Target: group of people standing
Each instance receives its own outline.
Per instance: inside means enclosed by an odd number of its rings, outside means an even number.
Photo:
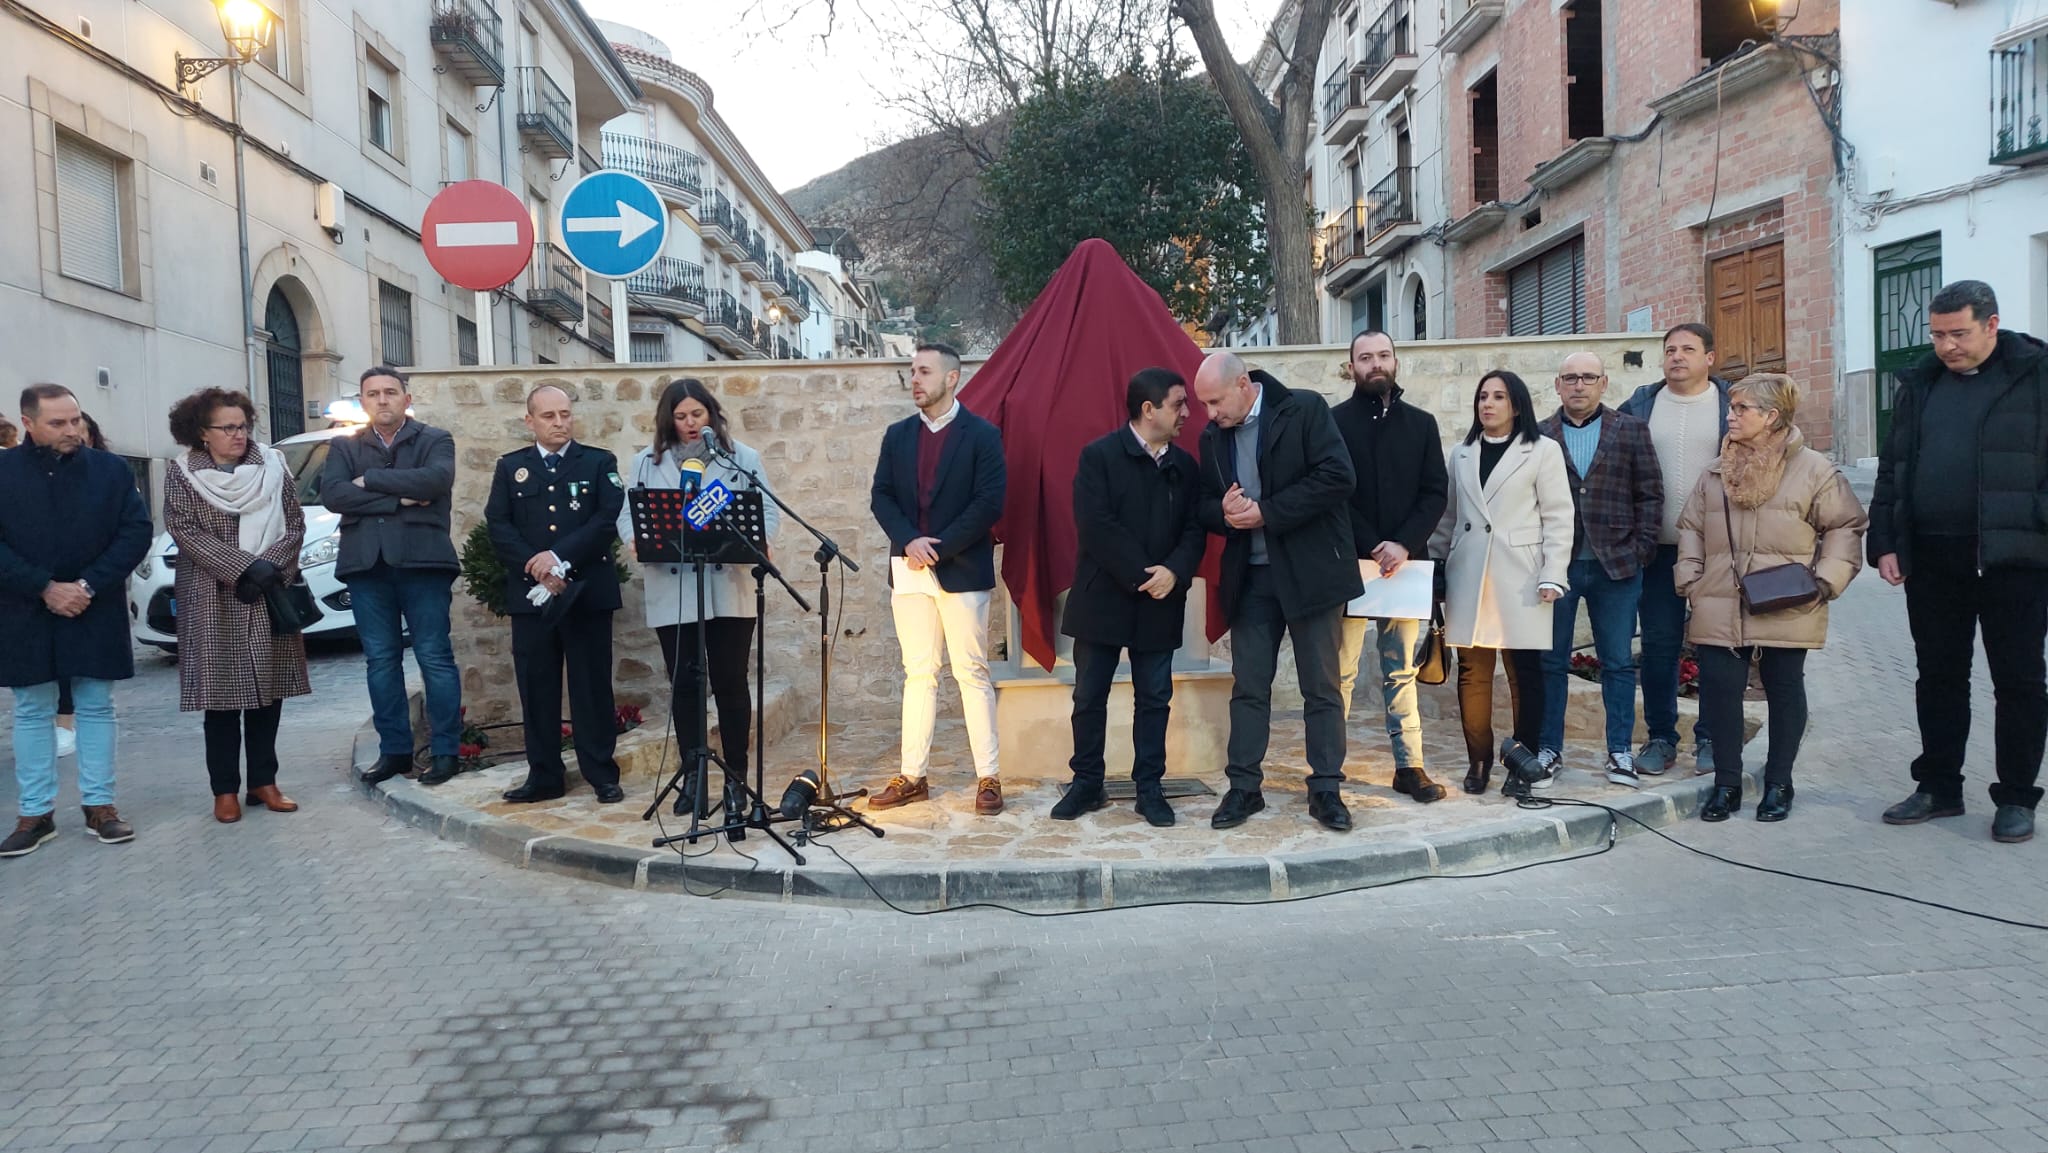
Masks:
[[[1894,825],[1961,815],[1971,649],[1980,623],[1997,698],[1994,838],[2029,839],[2047,730],[2048,344],[2000,327],[1991,288],[1964,280],[1931,301],[1933,354],[1904,374],[1868,517],[1838,469],[1802,440],[1797,384],[1776,373],[1718,379],[1712,330],[1686,323],[1665,334],[1663,377],[1609,408],[1605,366],[1590,352],[1567,357],[1554,378],[1559,407],[1545,420],[1521,377],[1498,369],[1477,382],[1470,427],[1446,457],[1435,417],[1404,399],[1392,339],[1367,331],[1348,350],[1353,394],[1334,408],[1223,351],[1207,355],[1191,383],[1163,367],[1140,371],[1126,385],[1127,423],[1084,448],[1072,492],[1079,553],[1061,628],[1074,642],[1071,782],[1050,815],[1068,821],[1106,805],[1104,750],[1109,688],[1126,653],[1133,675],[1136,812],[1155,826],[1176,822],[1162,789],[1172,676],[1189,590],[1211,534],[1224,539],[1219,597],[1233,636],[1227,790],[1210,823],[1228,829],[1260,812],[1278,648],[1291,639],[1303,699],[1310,818],[1344,831],[1345,723],[1370,630],[1398,791],[1424,804],[1447,795],[1424,766],[1416,682],[1430,634],[1424,620],[1347,618],[1369,565],[1385,576],[1425,559],[1439,566],[1441,634],[1456,654],[1468,793],[1481,793],[1515,747],[1544,788],[1563,767],[1565,687],[1582,602],[1601,669],[1607,780],[1632,786],[1677,764],[1680,652],[1693,645],[1700,685],[1693,763],[1716,778],[1700,816],[1719,821],[1742,809],[1743,697],[1755,665],[1767,700],[1769,743],[1757,820],[1785,818],[1806,714],[1804,654],[1826,642],[1827,612],[1869,557],[1887,583],[1903,584],[1919,663],[1917,792],[1883,814]],[[758,453],[732,438],[717,396],[688,378],[660,393],[649,444],[622,475],[612,453],[573,440],[573,398],[553,385],[529,393],[524,420],[535,441],[498,461],[484,515],[504,579],[530,771],[507,801],[548,801],[567,789],[559,736],[564,671],[579,770],[601,803],[623,799],[614,752],[610,615],[622,605],[614,548],[635,539],[625,491],[718,480],[735,490],[768,483]],[[59,685],[76,698],[79,789],[87,831],[108,844],[135,836],[113,805],[116,742],[111,683],[134,674],[121,588],[150,546],[151,521],[126,462],[90,444],[86,418],[68,388],[41,383],[20,398],[27,443],[0,455],[0,682],[12,687],[20,817],[0,856],[22,856],[54,837]],[[184,451],[166,472],[164,522],[176,544],[181,709],[201,712],[216,819],[299,807],[277,787],[282,700],[309,692],[303,641],[276,604],[296,586],[305,523],[297,484],[256,430],[256,405],[242,392],[204,388],[173,407],[170,430]],[[870,504],[901,567],[890,597],[904,668],[900,770],[868,803],[880,810],[925,801],[942,656],[961,687],[981,815],[1004,809],[986,640],[1006,479],[1000,432],[958,403],[959,354],[927,344],[912,359],[913,415],[884,433]],[[449,643],[455,453],[450,434],[412,419],[405,375],[382,365],[362,374],[363,428],[329,442],[319,500],[341,516],[338,574],[350,587],[382,756],[364,777],[372,783],[412,770],[418,757],[400,660],[409,642],[424,681],[429,786],[460,773],[461,687]],[[713,566],[700,604],[693,567],[635,555],[669,676],[678,744],[705,744],[698,634],[729,772],[749,765],[746,654],[756,639],[748,566]],[[1509,680],[1513,735],[1496,749],[1492,721],[1496,662]],[[1175,445],[1194,397],[1209,411],[1196,456]],[[1632,750],[1639,686],[1648,740]]]

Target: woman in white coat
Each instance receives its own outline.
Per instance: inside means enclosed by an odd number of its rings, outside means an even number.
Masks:
[[[1514,373],[1497,369],[1481,379],[1474,399],[1474,421],[1463,443],[1449,457],[1450,500],[1429,547],[1432,556],[1445,558],[1446,643],[1458,650],[1458,693],[1469,764],[1465,792],[1484,793],[1496,757],[1492,719],[1495,654],[1501,652],[1511,690],[1514,741],[1538,750],[1545,695],[1540,659],[1552,646],[1552,603],[1563,594],[1574,540],[1574,503],[1559,443],[1540,435],[1528,386]],[[1547,785],[1556,768],[1551,757],[1539,787]]]
[[[711,691],[716,705],[723,758],[732,776],[743,777],[747,771],[752,711],[747,673],[757,612],[750,565],[710,565],[705,572],[705,605],[697,602],[696,564],[640,563],[647,625],[656,631],[671,683],[671,712],[679,753],[707,743],[704,704],[699,693],[698,630],[703,627]],[[752,481],[725,462],[729,459],[767,483],[759,453],[731,438],[720,402],[699,379],[686,378],[673,381],[660,393],[653,419],[653,445],[637,452],[626,472],[627,488],[674,489],[683,487],[683,472],[697,473],[696,488],[718,481],[735,492],[754,487]],[[629,547],[635,547],[630,501],[618,519],[618,534]],[[780,519],[773,501],[763,501],[766,533],[771,542]],[[690,796],[679,791],[674,807],[678,815],[689,810]],[[715,454],[706,433],[715,438]]]

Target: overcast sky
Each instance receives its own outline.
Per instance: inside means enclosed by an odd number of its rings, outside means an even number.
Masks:
[[[864,19],[842,19],[826,41],[823,0],[585,0],[586,9],[595,17],[641,28],[666,41],[677,64],[706,78],[715,92],[715,107],[779,190],[790,190],[898,137],[902,126],[885,106],[883,95],[898,89],[901,70],[916,68],[915,61],[895,58],[896,39]],[[1250,56],[1279,1],[1215,0],[1218,18],[1241,60]],[[891,0],[873,0],[871,9],[887,11]],[[858,0],[839,0],[842,10]]]

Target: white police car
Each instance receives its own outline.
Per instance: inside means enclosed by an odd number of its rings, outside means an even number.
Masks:
[[[295,481],[305,520],[305,534],[300,556],[300,570],[323,614],[306,632],[308,637],[353,638],[354,621],[347,587],[334,575],[339,543],[339,515],[326,510],[320,502],[320,477],[332,438],[353,432],[359,421],[293,436],[275,444]],[[168,532],[155,539],[149,555],[128,580],[128,600],[134,639],[174,654],[177,649],[175,587],[177,549]]]

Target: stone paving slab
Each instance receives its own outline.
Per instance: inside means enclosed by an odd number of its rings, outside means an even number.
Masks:
[[[1499,794],[1500,772],[1485,797],[1461,792],[1462,768],[1434,770],[1451,794],[1427,807],[1391,791],[1392,763],[1376,702],[1367,696],[1353,714],[1345,796],[1357,826],[1349,835],[1329,832],[1306,816],[1305,759],[1299,711],[1276,713],[1266,781],[1267,809],[1236,830],[1213,831],[1207,819],[1225,786],[1220,771],[1200,777],[1218,795],[1177,801],[1178,824],[1156,830],[1122,803],[1065,823],[1047,816],[1067,776],[1064,765],[1005,765],[1006,812],[994,817],[976,816],[963,723],[942,718],[933,746],[932,801],[876,813],[852,802],[885,836],[850,827],[800,849],[802,865],[756,830],[737,843],[714,838],[657,849],[654,838],[685,833],[689,823],[663,806],[652,823],[641,820],[654,787],[629,781],[626,803],[601,806],[579,782],[559,801],[526,806],[503,801],[499,794],[524,778],[524,763],[495,765],[430,790],[401,777],[378,786],[383,802],[403,820],[520,866],[631,888],[790,901],[872,903],[877,889],[895,904],[928,910],[985,901],[1037,909],[1113,907],[1176,900],[1254,901],[1330,892],[1432,875],[1466,874],[1594,850],[1641,827],[1592,808],[1526,808]],[[1695,814],[1708,785],[1684,755],[1673,773],[1638,790],[1607,783],[1598,738],[1598,685],[1575,680],[1564,773],[1549,795],[1610,805],[1651,826],[1663,826]],[[840,787],[886,782],[898,755],[894,734],[880,727],[850,727],[834,736],[831,755]],[[1443,688],[1426,694],[1425,755],[1433,766],[1463,766],[1463,741]],[[770,745],[770,765],[786,766],[809,754],[811,735],[801,730]],[[375,738],[366,727],[357,737],[354,759],[359,769],[375,759]],[[772,804],[792,769],[784,767],[766,781]],[[1504,685],[1497,727],[1507,729]],[[787,839],[798,827],[775,826]]]

